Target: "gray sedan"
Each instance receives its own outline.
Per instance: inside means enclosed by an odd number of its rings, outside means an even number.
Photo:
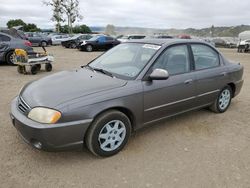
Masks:
[[[231,99],[238,95],[242,86],[243,67],[239,64],[231,63],[213,47],[206,43],[200,41],[171,39],[172,40],[153,39],[149,40],[132,41],[118,45],[78,70],[60,72],[25,85],[17,97],[11,103],[11,118],[14,125],[25,141],[38,149],[50,151],[87,147],[94,155],[105,157],[111,156],[119,152],[127,143],[131,133],[143,127],[160,121],[170,117],[190,111],[207,107],[218,114],[226,111],[230,105]]]
[[[18,38],[16,38],[12,36],[5,33],[0,32],[0,61],[6,62],[10,65],[13,65],[14,61],[14,50],[17,48],[23,49],[27,52],[29,53],[33,52],[33,47],[32,49],[31,44],[29,41]]]

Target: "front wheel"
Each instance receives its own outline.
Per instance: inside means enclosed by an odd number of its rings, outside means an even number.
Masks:
[[[93,49],[92,45],[87,45],[86,48],[87,53],[88,52],[92,52],[93,50]]]
[[[232,95],[232,90],[230,86],[227,86],[223,88],[217,98],[213,105],[210,108],[211,110],[216,113],[224,113],[229,107],[231,103]]]
[[[118,111],[112,110],[104,113],[95,119],[88,131],[86,137],[86,144],[88,148],[94,155],[104,157],[108,157],[116,154],[123,149],[126,144],[127,143],[131,133],[131,123],[128,117],[124,114]]]

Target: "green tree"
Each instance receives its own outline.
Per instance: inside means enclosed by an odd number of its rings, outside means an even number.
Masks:
[[[92,32],[90,28],[88,26],[84,25],[79,25],[81,26],[77,26],[73,27],[72,31],[74,32],[72,33],[91,33]]]
[[[47,1],[42,2],[46,5],[51,7],[53,12],[53,14],[51,20],[55,22],[56,22],[56,31],[59,32],[60,32],[61,21],[62,22],[66,21],[63,18],[63,12],[62,1],[64,0],[51,0],[49,1]]]
[[[62,0],[61,4],[64,12],[66,14],[68,23],[69,31],[69,33],[72,33],[72,27],[74,26],[72,26],[74,22],[78,19],[82,19],[83,18],[81,14],[80,13],[79,4],[79,0]]]
[[[41,30],[34,24],[30,23],[29,23],[25,25],[23,29],[25,32],[36,32]]]
[[[23,26],[23,28],[26,24],[23,20],[19,19],[11,19],[13,20],[9,20],[7,23],[8,28],[11,28],[17,26]]]
[[[60,26],[60,32],[63,33],[68,33],[69,29],[68,25],[62,25],[64,26]]]

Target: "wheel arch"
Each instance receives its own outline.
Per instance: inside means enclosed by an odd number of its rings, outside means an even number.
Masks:
[[[133,132],[135,129],[136,124],[136,120],[135,116],[132,112],[132,111],[125,107],[118,106],[116,107],[111,107],[103,110],[96,114],[93,119],[95,119],[102,114],[108,111],[115,110],[121,112],[126,115],[129,119],[131,123],[131,127]]]
[[[228,86],[230,86],[232,90],[232,96],[233,94],[232,99],[235,95],[236,87],[234,83],[228,83]]]

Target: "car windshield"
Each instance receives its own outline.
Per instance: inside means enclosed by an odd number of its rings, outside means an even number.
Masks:
[[[89,64],[90,67],[94,69],[101,69],[109,72],[113,75],[119,78],[124,79],[135,79],[155,53],[159,50],[161,46],[157,45],[148,44],[136,43],[125,43],[117,46],[113,48]]]

